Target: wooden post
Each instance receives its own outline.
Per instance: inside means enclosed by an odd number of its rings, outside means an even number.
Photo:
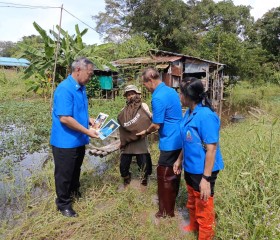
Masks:
[[[55,77],[57,61],[58,51],[60,47],[60,41],[61,25],[62,19],[63,3],[61,6],[60,18],[59,25],[59,30],[57,42],[55,56],[54,70],[53,72],[52,87],[50,103],[50,112],[52,112],[52,105],[54,89],[55,81]]]

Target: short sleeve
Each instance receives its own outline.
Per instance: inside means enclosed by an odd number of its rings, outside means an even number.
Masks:
[[[73,110],[74,100],[72,95],[68,90],[64,88],[59,88],[61,89],[56,89],[58,90],[55,95],[55,114],[59,116],[73,116]]]
[[[209,144],[217,143],[219,142],[219,138],[220,122],[218,117],[215,113],[211,112],[212,113],[206,114],[204,115],[200,122],[200,135],[204,143]]]
[[[164,119],[166,108],[165,104],[159,99],[156,98],[152,99],[152,111],[153,115],[152,120],[153,123],[160,124],[164,122]]]

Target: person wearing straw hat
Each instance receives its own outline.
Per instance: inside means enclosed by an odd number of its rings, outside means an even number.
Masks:
[[[126,98],[126,105],[121,111],[118,116],[118,121],[120,125],[119,129],[120,137],[121,144],[120,145],[121,154],[120,161],[120,173],[123,179],[124,186],[126,186],[130,183],[131,179],[130,164],[131,166],[132,157],[135,156],[139,169],[141,173],[141,181],[140,181],[143,186],[147,186],[148,181],[148,177],[152,172],[152,166],[151,157],[148,149],[148,145],[147,138],[142,138],[136,135],[136,133],[143,130],[150,125],[151,121],[151,114],[149,108],[147,104],[142,102],[141,97],[141,93],[135,85],[129,85],[125,87],[123,96]]]

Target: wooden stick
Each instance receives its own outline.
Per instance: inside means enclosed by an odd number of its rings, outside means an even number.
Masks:
[[[259,119],[259,116],[256,115],[250,111],[247,112],[256,118]]]

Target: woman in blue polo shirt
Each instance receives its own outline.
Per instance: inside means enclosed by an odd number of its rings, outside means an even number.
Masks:
[[[218,173],[224,166],[219,145],[219,138],[220,122],[219,118],[213,109],[204,90],[202,82],[198,79],[191,77],[183,80],[180,86],[180,99],[183,106],[188,108],[180,125],[181,137],[183,145],[183,149],[178,159],[174,164],[173,170],[176,174],[180,174],[182,162],[183,162],[184,175],[187,186],[188,198],[186,205],[189,211],[190,224],[184,227],[184,231],[199,231],[199,239],[212,239],[214,235],[215,216],[214,209],[214,186]]]

